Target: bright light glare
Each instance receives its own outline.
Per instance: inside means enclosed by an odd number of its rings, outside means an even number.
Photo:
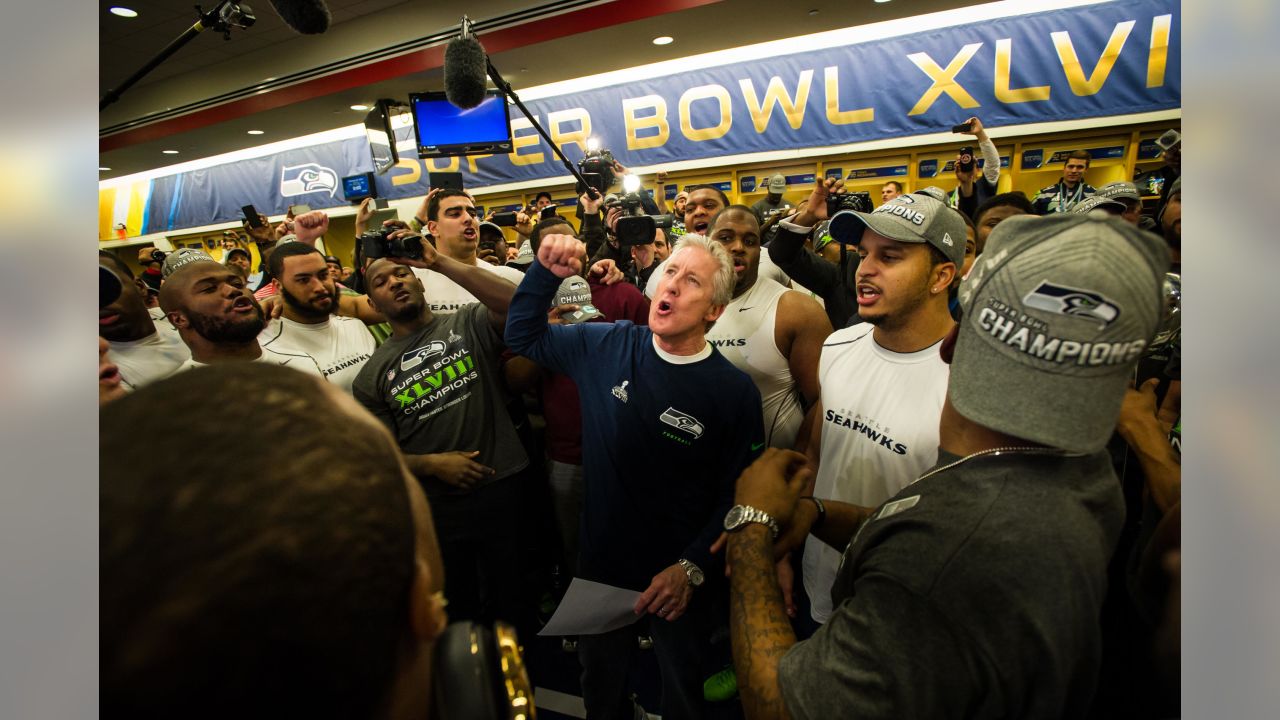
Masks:
[[[362,104],[355,104],[350,106],[350,109],[358,111],[364,111],[369,109],[369,106]]]
[[[640,189],[641,183],[640,179],[637,175],[629,174],[623,177],[622,183],[624,190],[628,193],[632,193],[636,192]]]
[[[118,6],[109,8],[109,12],[115,15],[126,18],[132,18],[137,17],[138,13],[135,11],[129,8]]]
[[[598,138],[592,137],[587,139],[587,150],[590,152],[594,152],[599,150],[600,144]]]
[[[660,37],[655,37],[652,41],[653,44],[658,45],[665,45],[669,44],[673,42],[673,38],[669,36],[658,36]]]

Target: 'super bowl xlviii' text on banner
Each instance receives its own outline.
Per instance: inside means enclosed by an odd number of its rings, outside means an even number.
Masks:
[[[588,137],[595,137],[624,164],[635,167],[764,151],[821,147],[940,132],[974,114],[992,127],[1176,109],[1181,103],[1180,3],[1175,0],[1123,0],[962,25],[842,46],[696,70],[527,102],[529,107],[570,159],[581,158]],[[265,214],[278,215],[297,202],[319,208],[343,205],[340,178],[373,170],[367,141],[358,137],[151,179],[130,187],[105,188],[99,204],[127,206],[130,236],[237,220],[242,206],[252,204]],[[426,194],[430,171],[461,171],[469,188],[567,175],[562,166],[524,117],[512,113],[514,149],[510,154],[429,160],[408,159],[375,180],[381,197],[396,198]]]

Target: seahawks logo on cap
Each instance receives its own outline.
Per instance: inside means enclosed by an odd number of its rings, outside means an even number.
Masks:
[[[447,349],[446,343],[438,340],[429,343],[429,344],[403,354],[400,364],[400,371],[406,371],[423,364],[429,358],[433,356],[445,353]]]
[[[1049,312],[1070,316],[1097,319],[1104,328],[1117,319],[1120,313],[1119,306],[1098,292],[1057,285],[1045,280],[1023,298],[1024,305]]]

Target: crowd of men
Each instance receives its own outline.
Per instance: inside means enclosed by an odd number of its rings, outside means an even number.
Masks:
[[[103,698],[108,714],[225,716],[251,706],[322,717],[426,717],[439,668],[455,658],[431,654],[448,621],[509,622],[530,642],[572,576],[639,592],[632,626],[564,640],[581,665],[581,692],[589,718],[643,718],[634,694],[635,654],[651,647],[661,676],[663,718],[707,718],[711,702],[738,704],[746,717],[1162,717],[1177,712],[1176,649],[1155,642],[1169,617],[1180,513],[1180,144],[1165,149],[1164,191],[1146,214],[1135,182],[1087,185],[1088,153],[1070,153],[1061,180],[1035,196],[999,191],[1000,158],[978,119],[969,122],[984,162],[957,157],[954,192],[885,183],[876,209],[830,211],[844,181],[822,178],[793,206],[783,175],[770,178],[759,203],[737,206],[715,185],[684,186],[650,242],[620,242],[621,208],[596,192],[577,197],[580,223],[539,212],[555,202],[549,192],[517,215],[512,244],[464,190],[432,190],[409,222],[385,220],[389,240],[422,240],[414,257],[359,257],[349,266],[315,247],[329,226],[323,211],[243,227],[263,259],[258,269],[231,232],[220,261],[199,250],[140,251],[143,272],[100,250]],[[357,214],[357,235],[374,217],[366,203]]]

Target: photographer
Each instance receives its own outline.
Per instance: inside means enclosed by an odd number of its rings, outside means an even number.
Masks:
[[[983,167],[979,175],[976,159],[972,156],[972,148],[962,148],[956,159],[955,172],[959,184],[949,197],[948,203],[973,220],[977,208],[998,192],[998,181],[1000,174],[1000,159],[997,148],[988,136],[980,120],[976,117],[972,117],[965,123],[968,127],[967,133],[974,135],[978,141],[983,160]]]
[[[757,221],[762,226],[770,217],[781,214],[787,214],[791,207],[783,197],[787,184],[786,179],[780,172],[770,178],[767,184],[768,193],[766,197],[755,202],[751,207],[752,212],[756,215]]]
[[[769,254],[780,269],[797,282],[821,298],[832,327],[839,329],[857,321],[857,307],[854,300],[855,276],[859,261],[858,255],[842,246],[839,264],[834,265],[805,247],[805,240],[817,224],[828,218],[827,200],[830,196],[843,194],[844,180],[837,178],[818,179],[813,191],[800,212],[777,223],[777,233],[768,248]]]
[[[137,261],[143,266],[143,271],[138,279],[153,290],[158,291],[162,281],[161,270],[161,265],[167,254],[152,245],[148,245],[138,249]]]

